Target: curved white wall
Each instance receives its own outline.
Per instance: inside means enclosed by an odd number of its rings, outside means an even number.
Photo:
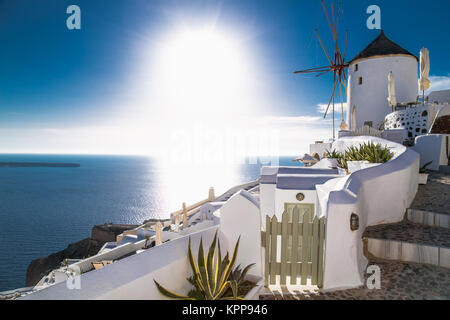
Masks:
[[[364,271],[368,263],[363,253],[363,246],[362,235],[366,227],[373,225],[398,222],[402,220],[407,209],[413,201],[418,188],[419,155],[414,151],[399,144],[378,138],[372,137],[347,137],[337,140],[332,146],[340,152],[352,144],[356,146],[361,143],[369,141],[386,145],[394,152],[395,156],[391,161],[372,168],[364,169],[353,173],[340,183],[329,181],[329,190],[323,190],[317,194],[325,199],[318,199],[322,207],[322,212],[327,215],[326,230],[324,280],[324,289],[336,289],[356,287],[363,285]],[[350,215],[355,212],[359,217],[359,229],[355,231],[350,230]],[[322,188],[328,187],[325,184]]]
[[[376,128],[382,123],[386,115],[390,113],[392,110],[387,101],[388,93],[388,74],[392,71],[395,77],[396,91],[397,102],[411,101],[415,101],[418,93],[418,64],[416,59],[411,56],[387,56],[385,57],[373,58],[357,61],[349,66],[348,92],[347,90],[348,100],[346,118],[351,130],[353,130],[351,118],[351,109],[356,105],[356,123],[357,127],[362,127],[365,121],[373,121],[373,126]],[[358,77],[362,77],[362,85],[358,84]],[[354,71],[354,64],[358,64],[358,71]]]

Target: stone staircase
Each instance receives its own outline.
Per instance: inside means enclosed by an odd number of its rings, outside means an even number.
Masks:
[[[406,213],[403,221],[398,223],[374,226],[366,228],[363,237],[368,258],[376,258],[433,265],[450,269],[450,176],[443,173],[431,173],[427,185],[419,186],[419,190],[413,203]]]
[[[381,271],[381,288],[373,291],[365,286],[351,289],[334,291],[322,291],[315,288],[282,288],[271,290],[260,295],[260,299],[265,300],[384,300],[450,300],[450,227],[449,223],[450,211],[450,175],[440,172],[430,174],[427,185],[421,185],[414,201],[406,213],[403,221],[397,223],[367,227],[363,235],[363,239],[365,246],[365,254],[369,261],[368,266],[377,265]],[[363,272],[366,280],[372,273]]]
[[[450,231],[448,223],[448,216],[444,217],[440,214],[431,212],[429,213],[420,212],[420,214],[409,209],[407,215],[407,219],[398,223],[374,226],[366,228],[363,237],[366,244],[367,253],[371,256],[382,259],[429,264],[446,268],[450,268]]]

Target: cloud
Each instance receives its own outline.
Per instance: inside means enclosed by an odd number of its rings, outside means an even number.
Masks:
[[[431,88],[425,92],[428,94],[434,91],[437,91],[450,89],[450,74],[446,76],[430,76],[429,78],[431,82]]]
[[[283,126],[288,125],[311,125],[320,124],[324,121],[323,117],[319,116],[281,116],[275,117],[277,116],[272,116],[270,117],[264,117],[260,119],[259,120],[260,123],[263,123],[278,124]]]
[[[322,104],[322,103],[317,105],[317,112],[322,113],[320,114],[325,114],[328,104]],[[338,103],[335,102],[335,113],[342,113],[342,110],[340,102]],[[347,103],[345,101],[343,104],[344,109],[345,111],[347,107]],[[332,107],[331,104],[328,112],[329,115],[332,111]]]

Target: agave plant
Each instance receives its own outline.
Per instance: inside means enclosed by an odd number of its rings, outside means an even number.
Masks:
[[[387,162],[392,159],[394,155],[389,149],[386,145],[384,147],[380,144],[374,144],[373,142],[369,142],[368,144],[364,143],[361,148],[363,154],[364,160],[368,161],[371,163],[383,163]]]
[[[190,265],[193,272],[193,276],[187,279],[194,287],[186,296],[181,295],[168,290],[162,286],[155,280],[154,281],[160,293],[167,297],[176,299],[199,300],[242,300],[243,298],[239,293],[239,286],[240,282],[244,277],[251,265],[246,267],[241,273],[237,280],[235,277],[239,271],[233,271],[233,267],[236,261],[240,237],[237,242],[230,261],[228,251],[222,260],[220,245],[220,240],[217,239],[217,231],[205,259],[202,240],[201,238],[198,254],[198,265],[195,261],[191,249],[191,241],[189,237],[188,256]],[[232,293],[232,297],[223,297],[228,288],[231,288]]]
[[[232,280],[236,281],[238,285],[241,285],[244,281],[247,274],[250,268],[255,265],[254,263],[249,265],[243,269],[242,270],[240,265],[239,265],[231,272],[230,276],[230,280]]]
[[[345,150],[345,157],[347,161],[367,161],[371,163],[384,163],[392,159],[394,155],[385,145],[383,148],[381,144],[374,144],[373,142],[364,143],[359,145],[359,147],[351,146]]]
[[[344,169],[348,169],[348,165],[347,160],[345,156],[346,155],[342,155],[338,158],[337,159],[337,163],[338,167]]]
[[[355,146],[350,146],[345,152],[345,156],[348,162],[349,161],[362,161],[364,160],[364,156],[362,148],[362,145],[360,145],[359,148],[353,147]]]
[[[434,161],[431,161],[425,164],[419,169],[419,173],[427,173],[427,167]]]
[[[342,157],[342,153],[339,152],[334,149],[331,151],[327,150],[325,154],[324,155],[325,158],[336,159],[340,159]]]

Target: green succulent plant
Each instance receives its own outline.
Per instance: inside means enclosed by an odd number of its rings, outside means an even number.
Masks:
[[[345,157],[347,161],[367,161],[371,163],[383,163],[387,162],[393,158],[394,154],[385,145],[384,147],[380,144],[374,144],[373,142],[364,143],[359,145],[359,147],[351,146],[345,151]]]
[[[220,247],[220,241],[215,233],[214,239],[208,251],[206,258],[204,253],[202,239],[200,242],[198,254],[198,265],[195,261],[191,249],[191,241],[189,237],[188,254],[189,262],[194,276],[187,278],[187,281],[192,284],[194,288],[190,290],[187,296],[181,295],[168,290],[162,286],[155,280],[154,281],[160,293],[167,297],[176,299],[197,300],[242,300],[243,296],[238,293],[240,293],[239,286],[242,282],[246,274],[252,265],[247,266],[244,270],[240,271],[240,266],[233,271],[233,267],[236,261],[240,237],[237,242],[230,261],[228,251],[223,259]],[[228,288],[231,288],[232,293],[232,297],[223,297]]]
[[[419,173],[427,173],[428,170],[427,169],[428,166],[432,164],[431,163],[434,161],[431,161],[427,163],[419,169]]]
[[[367,161],[371,163],[383,163],[387,162],[392,159],[394,155],[387,146],[383,146],[380,144],[374,144],[372,141],[367,143],[363,143],[358,146],[351,146],[346,149],[344,153],[341,153],[334,150],[331,152],[328,151],[324,156],[331,158],[336,158],[338,163],[339,168],[348,169],[347,161]]]
[[[342,157],[342,153],[341,153],[337,151],[335,150],[337,149],[333,149],[332,151],[327,150],[325,154],[324,155],[325,158],[336,159],[338,159]]]
[[[363,161],[364,159],[363,151],[360,149],[362,149],[362,145],[361,144],[358,148],[353,146],[350,146],[345,152],[345,156],[348,161]]]
[[[338,167],[344,169],[348,169],[348,165],[347,160],[345,156],[346,155],[342,155],[338,158],[337,159],[337,163]]]

